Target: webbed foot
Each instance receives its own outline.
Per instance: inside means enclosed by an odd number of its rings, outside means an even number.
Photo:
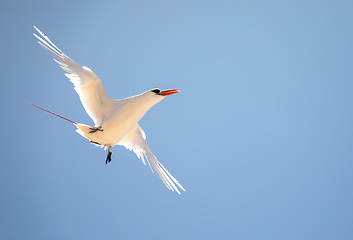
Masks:
[[[104,132],[103,131],[103,130],[101,126],[97,127],[91,127],[88,129],[92,130],[88,133],[94,133],[98,131]]]

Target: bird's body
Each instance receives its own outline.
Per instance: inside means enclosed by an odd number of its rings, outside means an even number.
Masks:
[[[103,87],[102,82],[91,69],[81,66],[67,56],[57,47],[40,30],[35,28],[41,36],[33,35],[38,39],[41,46],[54,56],[56,62],[59,63],[60,67],[68,73],[66,75],[74,85],[82,103],[87,113],[92,119],[95,125],[94,127],[87,125],[74,122],[65,118],[72,123],[78,128],[76,131],[85,138],[89,139],[91,143],[104,147],[108,150],[107,162],[111,161],[111,154],[110,150],[113,146],[118,145],[124,146],[128,149],[134,151],[139,158],[141,158],[144,164],[146,160],[158,174],[167,187],[180,193],[179,188],[185,191],[181,185],[165,168],[155,157],[145,141],[146,135],[138,123],[140,120],[149,109],[167,96],[179,92],[179,90],[169,90],[163,91],[159,89],[155,89],[147,91],[139,95],[120,100],[111,99],[107,95]]]
[[[129,132],[137,126],[139,121],[150,108],[158,102],[164,98],[161,97],[160,99],[156,98],[151,98],[148,92],[129,98],[121,100],[114,100],[110,103],[104,109],[107,113],[102,113],[103,117],[101,122],[94,127],[99,127],[104,131],[96,131],[92,134],[90,129],[85,129],[86,125],[76,125],[82,131],[78,131],[81,135],[93,142],[98,143],[106,148],[110,148],[118,144],[121,139]]]

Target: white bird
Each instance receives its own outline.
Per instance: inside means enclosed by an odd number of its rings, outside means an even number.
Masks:
[[[155,170],[168,189],[180,193],[178,186],[181,190],[186,191],[182,186],[155,157],[146,142],[146,136],[143,130],[138,123],[139,121],[150,108],[168,96],[180,92],[176,89],[163,91],[159,89],[155,89],[147,91],[139,95],[120,100],[110,99],[104,89],[100,78],[89,68],[78,64],[66,55],[56,46],[52,43],[50,39],[34,26],[40,36],[33,34],[39,40],[38,42],[43,48],[53,55],[54,59],[67,74],[66,75],[74,85],[75,89],[79,96],[85,110],[96,126],[92,127],[84,124],[80,124],[32,104],[34,106],[48,112],[60,117],[74,124],[77,128],[77,132],[94,144],[108,149],[106,164],[111,161],[112,152],[109,150],[116,145],[120,145],[130,150],[134,151],[138,158],[140,158],[145,166],[147,161],[152,171]]]

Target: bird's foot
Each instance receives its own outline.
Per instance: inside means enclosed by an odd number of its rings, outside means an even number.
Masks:
[[[111,158],[112,152],[110,150],[109,148],[106,160],[106,164],[111,162]]]
[[[103,131],[103,130],[101,126],[97,127],[91,127],[88,129],[92,130],[88,133],[94,133],[98,131],[104,132]]]

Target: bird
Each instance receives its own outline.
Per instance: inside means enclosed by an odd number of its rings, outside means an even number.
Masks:
[[[176,191],[179,195],[181,190],[186,191],[183,187],[157,159],[152,152],[146,141],[146,134],[139,124],[140,120],[150,108],[168,96],[181,92],[177,89],[163,90],[158,88],[149,90],[141,94],[120,100],[110,98],[105,91],[101,80],[90,68],[80,65],[63,53],[45,34],[34,25],[34,29],[38,32],[33,34],[37,39],[39,44],[53,56],[53,60],[58,63],[60,68],[67,72],[65,75],[73,84],[76,91],[86,112],[96,125],[92,126],[75,122],[29,102],[33,106],[73,123],[77,127],[76,132],[88,140],[93,144],[101,147],[108,151],[106,159],[106,164],[111,162],[112,156],[111,148],[116,145],[124,146],[127,149],[134,152],[144,165],[148,164],[152,172],[155,171],[169,190]]]

